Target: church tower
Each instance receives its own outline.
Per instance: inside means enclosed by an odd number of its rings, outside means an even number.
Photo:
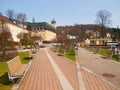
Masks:
[[[52,26],[56,29],[56,21],[53,19],[51,22]]]

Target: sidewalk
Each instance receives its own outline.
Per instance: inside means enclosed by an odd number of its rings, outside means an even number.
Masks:
[[[58,79],[56,75],[54,70],[53,69],[47,56],[44,49],[40,49],[37,53],[36,58],[31,65],[31,66],[26,74],[26,75],[21,83],[20,88],[19,86],[19,90],[62,90],[62,88]]]
[[[51,50],[48,50],[51,56],[52,56],[56,63],[59,67],[63,73],[70,83],[74,89],[75,90],[79,90],[78,79],[77,75],[77,71],[75,62],[74,62],[70,60],[65,57],[61,56],[59,56],[55,53],[50,51]]]
[[[53,52],[52,52],[48,49],[43,49],[45,48],[41,49],[37,52],[36,58],[32,63],[29,69],[21,83],[19,87],[19,90],[79,90],[79,86],[80,87],[78,83],[78,78],[77,73],[76,62],[69,60],[65,57],[61,56],[57,56],[57,54]],[[99,79],[99,78],[95,76],[91,73],[82,68],[81,71],[85,85],[86,90],[114,90],[116,89],[112,89],[112,87],[104,82],[104,81]]]

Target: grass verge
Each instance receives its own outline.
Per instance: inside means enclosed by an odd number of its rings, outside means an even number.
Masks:
[[[99,54],[100,54],[104,56],[106,55],[106,50],[104,49],[100,49]]]
[[[18,54],[20,57],[22,64],[28,64],[30,62],[29,53],[30,52],[19,52]]]
[[[115,61],[116,61],[120,62],[120,58],[116,57],[118,56],[113,53],[112,58],[108,57],[109,58]],[[106,56],[107,49],[100,49],[99,54],[104,55],[102,56]],[[95,52],[96,51],[95,48],[91,51]]]
[[[1,62],[0,60],[0,90],[11,90],[11,89],[13,85],[9,80],[8,77],[6,66],[5,62]]]
[[[13,85],[9,80],[7,71],[6,67],[6,63],[1,61],[0,62],[0,90],[11,90],[11,89]],[[20,57],[22,63],[25,64],[29,63],[30,59],[29,56],[29,52],[20,52],[18,53]]]
[[[70,59],[74,61],[76,60],[75,55],[74,49],[70,48],[71,49],[67,50],[65,56]]]

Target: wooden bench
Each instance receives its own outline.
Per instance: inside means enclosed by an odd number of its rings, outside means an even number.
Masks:
[[[16,57],[13,59],[7,62],[6,63],[8,74],[9,80],[13,82],[14,84],[14,79],[18,78],[19,79],[20,77],[21,79],[24,74],[26,70],[27,66],[27,64],[22,64],[20,59],[18,55],[17,57]]]
[[[57,51],[57,55],[60,56],[64,56],[64,53],[58,53]]]

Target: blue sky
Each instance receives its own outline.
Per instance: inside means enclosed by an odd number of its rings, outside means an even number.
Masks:
[[[120,0],[0,0],[0,12],[2,12],[5,16],[5,12],[9,9],[14,10],[15,13],[17,13],[21,12],[26,13],[27,17],[27,21],[32,21],[33,16],[34,17],[36,22],[46,22],[51,23],[51,20],[54,18],[57,23],[57,26],[73,25],[76,24],[94,24],[96,19],[96,14],[99,10],[104,9],[110,11],[112,14],[112,18],[111,16],[112,23],[111,27],[117,27],[117,24],[120,28],[120,8],[119,3],[120,5]]]

